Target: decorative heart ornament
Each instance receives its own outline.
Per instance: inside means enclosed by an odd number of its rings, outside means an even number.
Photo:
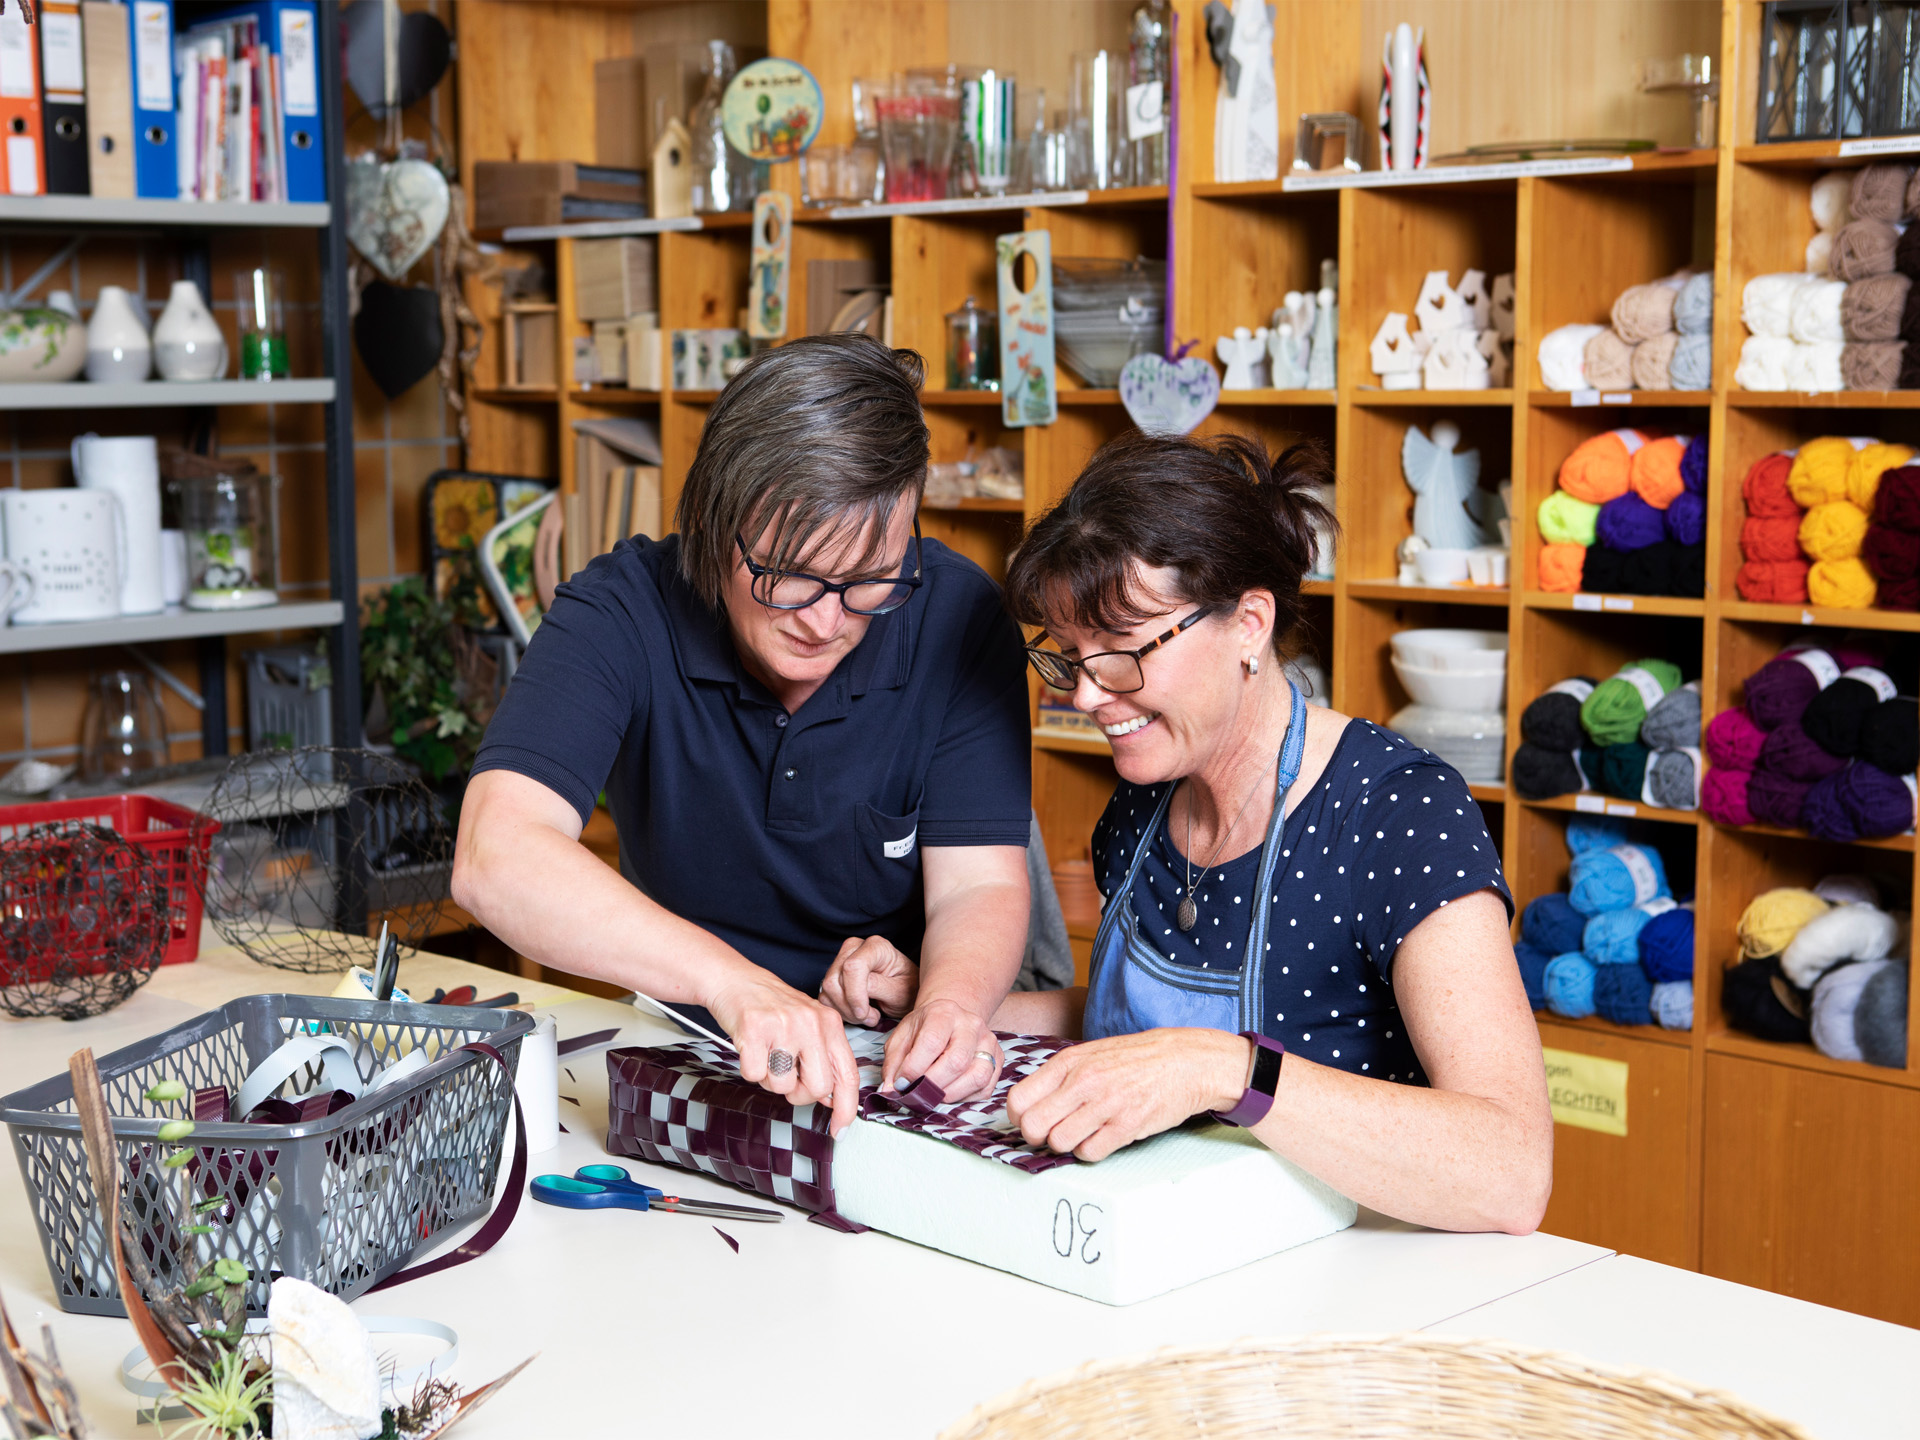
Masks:
[[[426,160],[405,159],[385,164],[369,156],[347,165],[348,237],[356,249],[387,279],[398,283],[431,249],[444,229],[450,211],[450,190],[444,175]]]
[[[427,286],[399,287],[375,281],[366,286],[352,327],[356,349],[369,375],[389,399],[398,398],[436,368],[445,343],[438,292]]]
[[[1193,355],[1173,363],[1149,352],[1129,359],[1121,371],[1119,390],[1122,403],[1142,432],[1163,435],[1189,434],[1216,406],[1221,389],[1218,376],[1207,360]]]

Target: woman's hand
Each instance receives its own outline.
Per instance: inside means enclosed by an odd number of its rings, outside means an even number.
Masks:
[[[737,1047],[742,1079],[785,1097],[796,1106],[825,1101],[832,1105],[831,1131],[836,1136],[855,1118],[859,1096],[858,1074],[839,1013],[785,984],[768,971],[749,966],[706,1000],[707,1005]]]
[[[1062,1051],[1010,1090],[1007,1111],[1027,1142],[1094,1162],[1139,1139],[1165,1131],[1204,1111],[1232,1109],[1244,1093],[1251,1062],[1251,1043],[1238,1035],[1210,1029],[1162,1028],[1078,1044]]]
[[[889,1095],[904,1087],[897,1082],[929,1078],[944,1091],[948,1103],[989,1093],[1004,1063],[1004,1056],[987,1020],[953,1001],[935,998],[914,1009],[888,1037],[883,1068],[882,1090]]]
[[[870,936],[863,940],[853,936],[845,941],[822,983],[819,998],[851,1023],[870,1027],[877,1026],[883,1014],[897,1019],[912,1010],[919,986],[919,967],[883,937]]]

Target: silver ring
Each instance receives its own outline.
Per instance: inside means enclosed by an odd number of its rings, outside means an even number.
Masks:
[[[793,1054],[787,1050],[775,1048],[768,1052],[768,1070],[771,1075],[783,1076],[793,1071],[795,1060]]]
[[[997,1069],[999,1064],[995,1057],[989,1052],[980,1051],[975,1053],[975,1059],[986,1061],[991,1069]]]

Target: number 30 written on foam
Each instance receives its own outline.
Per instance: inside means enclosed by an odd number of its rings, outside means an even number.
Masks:
[[[1069,1200],[1062,1198],[1057,1202],[1052,1223],[1052,1242],[1055,1253],[1064,1259],[1072,1258],[1078,1249],[1079,1258],[1089,1266],[1102,1258],[1102,1250],[1092,1248],[1098,1229],[1096,1222],[1103,1213],[1100,1206],[1085,1202],[1076,1209]]]

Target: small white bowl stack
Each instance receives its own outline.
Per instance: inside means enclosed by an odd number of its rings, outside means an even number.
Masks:
[[[1455,766],[1469,782],[1499,783],[1503,777],[1505,716],[1503,711],[1509,636],[1503,631],[1452,629],[1407,630],[1390,638],[1392,668],[1413,702],[1390,718],[1388,727]]]

